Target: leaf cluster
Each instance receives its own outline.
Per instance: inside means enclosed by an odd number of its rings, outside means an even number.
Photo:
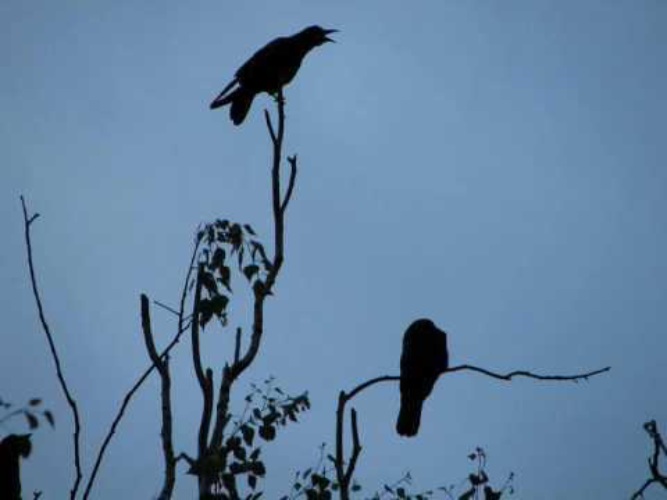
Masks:
[[[211,455],[202,463],[193,465],[189,473],[217,476],[219,479],[213,490],[216,494],[215,498],[225,499],[230,498],[245,498],[245,500],[257,500],[263,495],[259,488],[259,481],[266,475],[266,468],[261,455],[262,451],[261,443],[273,441],[277,436],[277,431],[291,422],[297,422],[299,414],[311,408],[307,392],[297,396],[288,395],[275,385],[272,377],[264,381],[263,388],[252,383],[251,391],[245,398],[246,406],[243,414],[235,419],[235,426],[225,440],[221,449]],[[237,480],[244,475],[249,492],[245,497],[230,492],[237,492]]]
[[[224,327],[227,323],[227,307],[232,290],[232,267],[237,267],[239,272],[243,274],[252,287],[261,286],[261,279],[271,268],[271,263],[268,259],[263,245],[256,237],[256,233],[249,224],[243,224],[232,222],[226,219],[218,219],[197,232],[197,243],[203,243],[203,248],[200,254],[200,260],[204,265],[204,271],[201,277],[203,287],[205,294],[200,303],[200,323],[203,328],[210,322],[213,317],[217,318]],[[191,289],[194,285],[194,280],[190,284]],[[232,263],[233,258],[236,262]]]
[[[42,402],[41,398],[31,398],[27,403],[20,407],[12,409],[14,405],[11,403],[0,398],[0,408],[6,413],[0,419],[0,424],[3,424],[11,418],[23,415],[27,423],[30,430],[35,430],[39,428],[40,422],[40,417],[43,419],[53,428],[55,427],[55,421],[52,413],[49,409],[40,409]]]

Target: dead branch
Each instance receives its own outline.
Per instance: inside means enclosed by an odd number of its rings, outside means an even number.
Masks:
[[[150,318],[150,307],[148,298],[145,294],[141,294],[141,307],[142,329],[147,350],[150,358],[153,364],[157,369],[160,376],[161,384],[161,398],[162,424],[161,437],[163,448],[163,452],[165,467],[165,474],[163,487],[158,497],[161,500],[167,500],[171,498],[175,482],[175,463],[172,435],[171,390],[171,381],[169,367],[169,356],[160,357],[155,347]]]
[[[659,461],[661,454],[667,456],[667,448],[657,427],[656,420],[652,420],[643,424],[643,427],[653,442],[653,451],[648,460],[648,464],[651,475],[637,491],[632,495],[631,500],[635,500],[644,498],[643,494],[646,489],[653,484],[657,483],[667,490],[667,475],[660,472],[660,466]]]
[[[70,496],[71,500],[75,499],[82,477],[81,469],[80,450],[80,436],[81,426],[77,403],[71,394],[70,390],[64,377],[60,361],[49,325],[47,323],[38,288],[32,253],[30,226],[39,216],[38,212],[29,217],[24,197],[20,196],[23,211],[24,221],[24,230],[30,276],[33,293],[37,306],[41,324],[47,338],[53,360],[55,364],[57,377],[73,416],[74,424],[74,432],[73,436],[74,446],[75,478],[74,483],[70,491]]]
[[[362,449],[359,439],[356,410],[352,408],[351,413],[353,447],[351,457],[347,466],[344,451],[344,421],[346,404],[365,389],[382,382],[393,382],[400,381],[400,376],[385,375],[370,379],[358,385],[349,392],[341,391],[339,395],[336,416],[336,456],[335,466],[341,500],[349,500],[350,496],[349,490],[356,464]],[[517,370],[504,374],[497,373],[486,369],[467,364],[453,367],[443,370],[441,374],[465,371],[474,371],[504,381],[510,381],[515,377],[523,377],[546,381],[572,381],[577,382],[609,371],[611,367],[604,368],[574,375],[542,375],[523,370]]]

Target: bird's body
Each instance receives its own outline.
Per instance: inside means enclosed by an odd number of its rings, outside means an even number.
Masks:
[[[447,337],[445,332],[439,329],[429,319],[419,319],[412,323],[404,334],[401,361],[401,377],[400,382],[401,406],[396,426],[399,435],[408,437],[416,435],[419,428],[423,403],[431,392],[441,372],[448,368],[449,359],[447,347]]]
[[[18,435],[12,434],[5,437],[0,443],[0,498],[4,500],[21,500],[20,466],[19,461],[21,457],[25,458],[29,456],[31,451],[31,447],[30,434]]]
[[[245,63],[237,70],[235,77],[214,100],[210,105],[211,110],[230,104],[230,116],[234,124],[238,125],[243,122],[249,110],[255,95],[264,92],[271,94],[276,94],[295,77],[306,54],[315,47],[332,40],[327,35],[337,30],[326,30],[318,26],[311,26],[294,35],[287,37],[280,37],[270,42],[259,50]]]

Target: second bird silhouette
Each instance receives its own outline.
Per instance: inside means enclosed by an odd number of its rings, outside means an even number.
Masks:
[[[430,319],[420,319],[413,322],[404,334],[402,354],[400,363],[401,371],[400,383],[401,403],[396,429],[399,435],[408,437],[415,436],[419,429],[423,404],[431,392],[439,376],[449,365],[449,358],[446,333],[439,329]]]
[[[319,26],[311,26],[291,36],[277,38],[260,49],[236,71],[235,77],[213,101],[210,105],[211,110],[230,104],[230,117],[235,125],[241,124],[247,115],[255,96],[263,91],[273,95],[294,78],[306,54],[314,48],[328,42],[334,42],[327,35],[339,31],[334,29],[325,29]]]

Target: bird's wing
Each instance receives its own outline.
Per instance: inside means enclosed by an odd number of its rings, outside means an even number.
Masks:
[[[268,43],[253,54],[238,70],[236,74],[238,80],[243,81],[260,71],[264,70],[268,66],[275,66],[277,61],[280,57],[283,45],[286,43],[287,37],[279,37]]]

